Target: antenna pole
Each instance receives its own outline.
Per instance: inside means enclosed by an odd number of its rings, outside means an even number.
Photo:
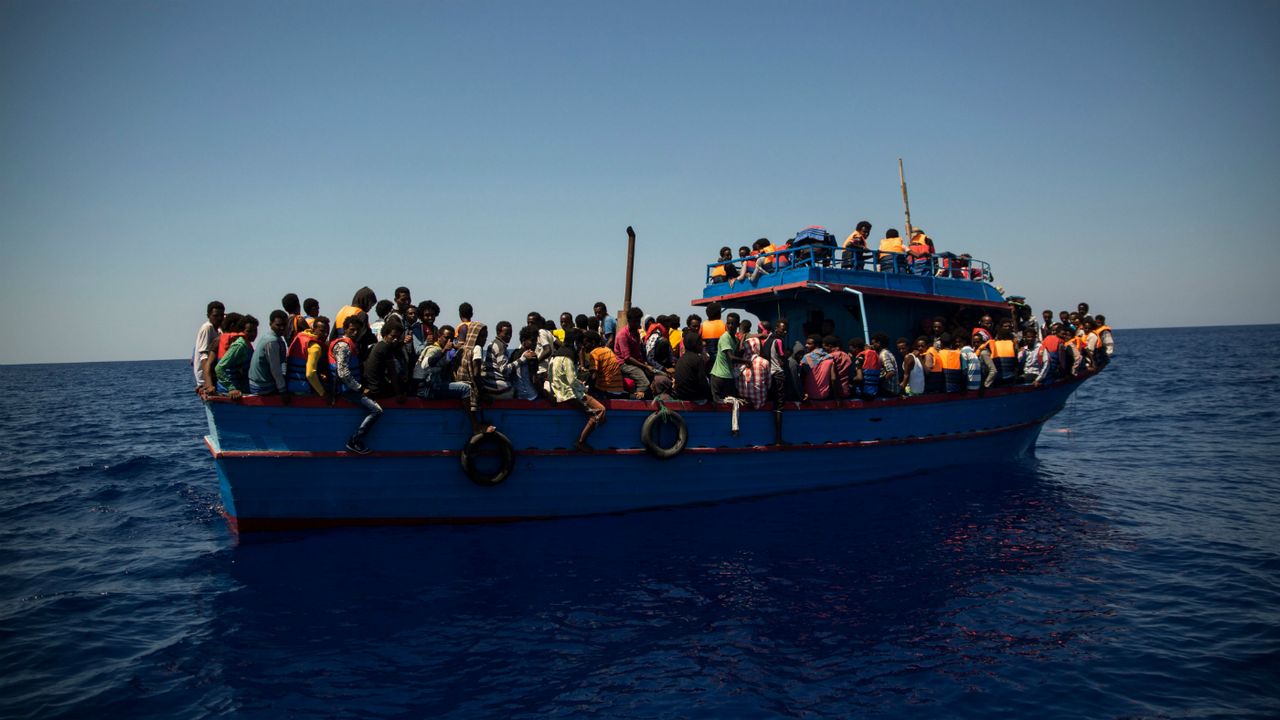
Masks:
[[[900,181],[904,205],[906,228],[906,237],[909,243],[913,231],[910,214],[908,194],[902,159],[900,157],[899,164]]]

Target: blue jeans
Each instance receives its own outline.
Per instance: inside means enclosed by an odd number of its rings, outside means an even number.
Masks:
[[[341,394],[345,399],[365,409],[367,413],[351,438],[355,442],[363,442],[364,438],[382,416],[383,410],[380,405],[370,398],[359,392],[349,390]]]

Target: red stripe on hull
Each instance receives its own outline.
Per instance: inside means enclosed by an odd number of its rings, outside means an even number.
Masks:
[[[1047,416],[1033,421],[991,429],[916,437],[816,443],[796,443],[780,445],[760,445],[741,447],[688,447],[683,452],[695,454],[724,454],[804,451],[913,444],[976,438],[1033,427],[1047,421]],[[357,455],[343,451],[220,451],[214,448],[207,435],[204,442],[215,459],[276,458],[329,458],[452,457],[460,455],[459,450],[385,451],[372,451],[366,455]],[[599,449],[592,453],[584,453],[570,448],[515,450],[516,456],[582,456],[643,455],[647,451],[642,448],[619,448]]]

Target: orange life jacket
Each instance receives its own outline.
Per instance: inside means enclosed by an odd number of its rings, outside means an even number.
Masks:
[[[925,354],[931,356],[932,360],[931,367],[927,369],[927,372],[934,373],[942,373],[943,367],[942,356],[938,349],[931,346],[926,349]]]

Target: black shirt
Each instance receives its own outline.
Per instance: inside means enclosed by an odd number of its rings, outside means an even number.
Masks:
[[[397,371],[397,355],[401,350],[401,345],[393,345],[384,341],[380,341],[373,346],[363,366],[363,382],[368,387],[370,397],[387,397],[395,394],[395,386],[393,378]]]
[[[688,401],[710,400],[710,389],[707,382],[707,373],[706,358],[700,353],[687,352],[677,360],[674,368],[675,398]]]

